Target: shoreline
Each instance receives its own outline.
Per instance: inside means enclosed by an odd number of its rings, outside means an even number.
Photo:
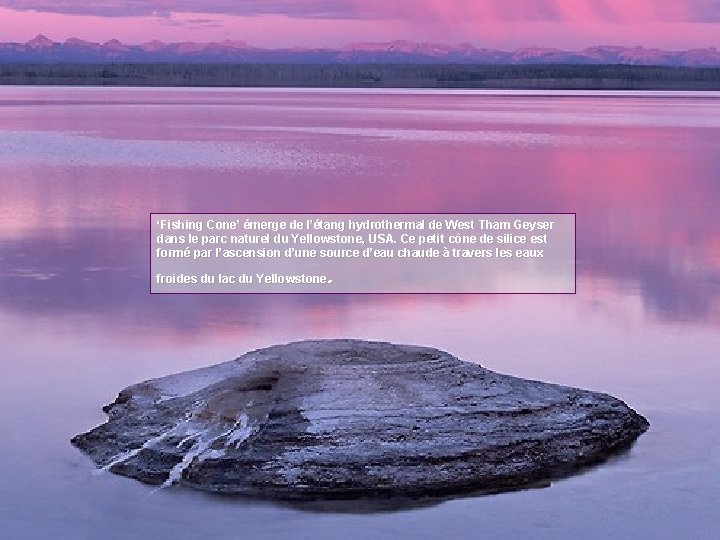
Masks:
[[[143,87],[293,88],[404,89],[548,90],[703,91],[720,91],[720,68],[669,67],[657,66],[542,64],[523,65],[419,64],[218,64],[136,63],[0,63],[0,86],[98,86]]]

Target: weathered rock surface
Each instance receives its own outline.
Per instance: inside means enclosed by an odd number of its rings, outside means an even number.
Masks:
[[[512,489],[562,476],[603,460],[630,445],[649,426],[646,420],[619,400],[608,395],[501,375],[434,349],[354,340],[305,341],[254,351],[223,364],[140,383],[122,390],[115,402],[105,407],[108,422],[71,440],[101,468],[155,485],[181,484],[209,491],[291,499],[445,494],[466,490],[495,490]]]

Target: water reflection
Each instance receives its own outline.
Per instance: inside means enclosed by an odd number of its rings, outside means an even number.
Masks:
[[[427,303],[427,298],[388,296],[359,297],[290,295],[279,297],[148,296],[148,212],[578,212],[578,263],[580,283],[602,280],[624,294],[640,296],[648,315],[664,319],[716,325],[720,322],[720,184],[716,181],[720,165],[720,101],[713,99],[540,98],[491,96],[460,96],[269,93],[170,92],[163,102],[156,91],[69,91],[35,90],[23,100],[5,88],[0,95],[0,112],[7,143],[0,154],[0,306],[11,312],[31,315],[89,314],[142,329],[151,324],[176,333],[203,331],[223,319],[236,330],[255,327],[283,312],[310,319],[315,311],[338,313],[353,303]],[[485,297],[456,298],[435,298],[439,302],[487,302]]]
[[[6,537],[39,538],[129,537],[186,538],[208,537],[287,538],[289,531],[307,538],[363,537],[370,529],[379,538],[471,537],[483,529],[490,537],[590,538],[709,538],[718,529],[716,503],[718,459],[708,448],[717,447],[720,266],[720,117],[717,98],[599,98],[443,94],[280,91],[0,88],[0,143],[11,141],[15,152],[0,151],[0,339],[8,368],[0,379],[2,444],[0,528]],[[207,497],[188,490],[164,490],[149,497],[147,487],[120,477],[91,475],[92,467],[68,442],[72,435],[104,421],[100,407],[130,383],[218,362],[250,349],[311,336],[376,339],[432,345],[503,372],[616,394],[647,415],[653,426],[626,457],[545,490],[459,500],[386,515],[380,514],[307,514],[288,508]],[[578,212],[579,295],[575,296],[221,296],[148,294],[149,212]],[[262,147],[282,165],[264,170],[246,149]],[[147,145],[161,156],[128,152],[146,140],[184,143]],[[218,151],[235,152],[243,158],[216,160]],[[171,161],[180,148],[187,153],[180,168]],[[102,138],[85,148],[75,142]]]

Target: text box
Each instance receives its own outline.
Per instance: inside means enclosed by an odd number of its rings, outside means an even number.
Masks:
[[[530,293],[571,294],[575,292],[575,214],[151,214],[151,293]]]

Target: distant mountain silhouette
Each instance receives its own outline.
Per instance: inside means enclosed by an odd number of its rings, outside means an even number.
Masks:
[[[228,40],[210,43],[181,42],[177,43],[164,43],[156,40],[139,45],[127,45],[114,38],[102,44],[71,38],[63,42],[55,42],[41,34],[26,43],[0,43],[0,62],[99,62],[143,62],[222,63],[226,62],[251,63],[345,63],[349,64],[372,63],[419,63],[436,64],[440,63],[521,64],[609,64],[708,67],[720,66],[720,52],[715,47],[677,51],[640,47],[602,46],[589,47],[580,51],[569,51],[551,48],[526,48],[510,51],[481,48],[465,43],[454,46],[434,43],[420,43],[402,40],[385,43],[358,43],[338,48],[290,48],[268,49],[255,47],[243,41]]]

